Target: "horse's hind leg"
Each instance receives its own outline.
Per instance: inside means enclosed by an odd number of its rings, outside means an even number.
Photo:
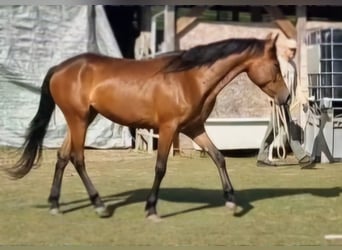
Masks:
[[[205,151],[207,152],[214,162],[218,169],[223,189],[224,197],[226,201],[226,206],[235,210],[236,207],[235,200],[234,190],[228,175],[226,168],[226,163],[224,157],[220,151],[216,147],[212,142],[205,131],[204,126],[194,129],[189,130],[184,133],[189,136],[197,144]]]
[[[98,192],[95,188],[87,173],[85,165],[84,156],[84,147],[86,132],[88,126],[95,117],[97,113],[93,110],[83,119],[76,116],[72,116],[66,117],[69,126],[71,139],[71,161],[75,167],[88,193],[90,200],[94,206],[97,212],[100,217],[106,217],[109,215],[100,196]]]
[[[62,181],[64,171],[70,159],[70,151],[71,147],[70,142],[70,134],[69,131],[64,141],[62,146],[58,151],[57,155],[57,159],[53,181],[50,193],[48,200],[51,204],[50,209],[50,213],[53,214],[58,214],[59,212],[59,200]]]

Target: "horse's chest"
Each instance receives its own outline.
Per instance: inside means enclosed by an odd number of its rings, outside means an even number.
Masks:
[[[199,105],[197,111],[195,108],[195,114],[193,114],[187,125],[191,127],[192,126],[200,123],[204,123],[209,116],[212,111],[215,104],[215,99],[211,100],[203,100],[205,101],[201,104],[203,105]]]
[[[204,103],[203,106],[201,113],[201,117],[205,120],[206,120],[212,111],[215,105],[216,99],[217,98],[207,98]]]

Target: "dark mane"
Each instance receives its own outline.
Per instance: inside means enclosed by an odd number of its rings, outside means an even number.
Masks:
[[[261,53],[264,51],[265,40],[250,38],[252,39],[229,39],[216,42],[205,45],[201,45],[197,46],[185,51],[181,51],[164,67],[163,71],[167,73],[174,72],[178,72],[188,70],[194,68],[194,67],[209,66],[218,60],[226,57],[233,54],[241,53],[247,49],[251,50],[251,52],[256,54]]]

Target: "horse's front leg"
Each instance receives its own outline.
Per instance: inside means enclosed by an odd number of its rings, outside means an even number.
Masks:
[[[226,168],[226,164],[224,156],[222,154],[216,147],[212,142],[205,131],[204,125],[197,128],[188,130],[184,133],[187,135],[206,152],[207,152],[214,162],[218,169],[223,189],[224,197],[225,201],[225,205],[235,211],[236,207],[236,200],[233,187],[229,178]]]
[[[167,162],[168,157],[172,142],[175,135],[176,127],[169,124],[159,128],[159,134],[158,147],[157,158],[155,168],[155,175],[153,185],[151,190],[147,198],[145,209],[147,213],[147,218],[157,221],[161,218],[158,216],[156,208],[160,186],[163,178],[166,172]]]

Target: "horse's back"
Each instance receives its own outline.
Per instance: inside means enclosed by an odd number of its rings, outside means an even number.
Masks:
[[[56,103],[64,113],[73,112],[77,112],[79,116],[83,114],[92,107],[100,113],[111,120],[127,125],[144,124],[147,126],[153,126],[157,123],[158,117],[156,114],[158,106],[153,103],[164,96],[161,90],[163,89],[165,93],[170,91],[170,87],[163,87],[165,78],[161,70],[165,62],[168,58],[161,58],[137,61],[130,59],[113,58],[107,56],[89,53],[85,53],[74,57],[67,60],[58,65],[50,83],[50,91]]]

